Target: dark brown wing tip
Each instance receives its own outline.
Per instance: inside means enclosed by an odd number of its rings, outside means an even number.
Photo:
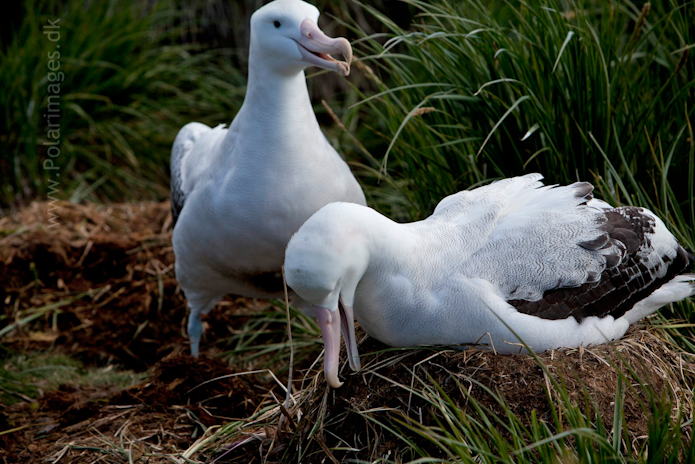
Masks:
[[[655,224],[652,218],[643,208],[633,207],[622,207],[604,213],[606,222],[599,227],[609,236],[610,246],[615,248],[605,255],[606,267],[600,276],[593,275],[587,276],[587,282],[578,287],[557,288],[546,291],[542,299],[537,301],[512,300],[507,301],[520,312],[546,319],[558,319],[572,317],[579,322],[588,317],[605,317],[609,315],[616,319],[622,316],[640,301],[646,298],[658,288],[695,265],[695,255],[679,246],[675,257],[661,256],[662,266],[665,266],[665,274],[658,278],[654,272],[657,268],[651,267],[638,254],[642,246],[651,247],[650,234],[654,233]],[[597,239],[586,242],[591,245],[598,245],[601,241]]]
[[[578,244],[579,246],[588,250],[597,250],[602,249],[606,247],[610,244],[610,239],[609,234],[605,233],[600,235],[594,239],[586,241],[580,242]]]

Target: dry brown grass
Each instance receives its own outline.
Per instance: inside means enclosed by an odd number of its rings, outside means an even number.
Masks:
[[[561,415],[564,407],[560,392],[552,380],[557,381],[568,393],[572,405],[582,408],[587,400],[594,404],[594,420],[598,414],[604,424],[612,425],[618,379],[620,375],[629,380],[623,400],[624,416],[633,448],[639,449],[648,432],[649,389],[659,397],[671,397],[673,418],[682,410],[685,418],[693,418],[693,383],[695,379],[695,357],[666,344],[650,326],[633,327],[623,339],[613,344],[586,348],[557,350],[537,355],[544,368],[530,355],[498,355],[482,350],[466,350],[412,349],[392,350],[362,334],[362,371],[351,374],[343,359],[343,374],[347,380],[342,388],[335,390],[327,388],[319,363],[295,383],[294,406],[286,413],[293,419],[282,429],[277,428],[280,417],[286,414],[279,405],[247,424],[229,428],[222,434],[207,439],[200,449],[215,450],[223,443],[240,443],[245,440],[248,446],[229,453],[226,457],[232,462],[248,462],[250,452],[256,462],[294,462],[301,456],[309,457],[306,462],[320,462],[326,456],[333,462],[355,459],[371,462],[383,457],[399,462],[409,455],[410,447],[390,433],[394,418],[402,421],[407,417],[425,426],[435,425],[442,415],[434,403],[452,400],[463,411],[471,412],[468,398],[473,398],[494,413],[504,417],[505,411],[488,389],[507,402],[512,413],[528,423],[533,410],[540,420],[555,428],[548,396]],[[416,443],[435,457],[444,457],[442,451],[415,436]],[[440,396],[434,395],[432,385],[441,385]]]
[[[523,422],[535,416],[552,428],[558,427],[551,403],[559,412],[559,423],[567,426],[563,391],[567,392],[571,404],[580,408],[589,403],[592,419],[600,418],[610,431],[619,375],[624,377],[623,411],[628,438],[638,450],[648,432],[648,391],[672,400],[672,415],[692,420],[695,358],[662,340],[660,331],[644,323],[632,328],[625,338],[613,344],[589,348],[559,350],[538,355],[544,369],[529,355],[498,356],[483,350],[391,349],[359,332],[363,369],[356,374],[343,367],[344,386],[337,390],[328,389],[321,370],[322,360],[296,366],[289,403],[285,404],[287,378],[276,369],[258,369],[260,360],[227,364],[212,359],[225,349],[214,341],[236,331],[263,304],[242,298],[226,299],[208,318],[203,360],[196,362],[185,354],[185,300],[176,286],[170,240],[171,228],[168,202],[102,206],[59,204],[60,227],[47,228],[47,204],[36,203],[14,216],[0,219],[0,275],[4,305],[4,346],[19,354],[40,351],[67,353],[89,366],[148,370],[147,380],[125,390],[68,384],[13,405],[0,405],[0,441],[6,462],[214,462],[297,462],[340,462],[353,458],[371,462],[384,457],[396,462],[409,459],[410,447],[388,429],[399,423],[432,426],[443,417],[437,405],[449,400],[461,410],[473,414],[472,400],[502,417],[509,410]],[[441,449],[415,433],[408,438],[433,457],[447,458]]]

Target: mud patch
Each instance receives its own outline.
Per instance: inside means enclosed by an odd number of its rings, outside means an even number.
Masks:
[[[203,425],[207,427],[233,420],[240,420],[251,414],[258,406],[257,397],[260,397],[247,377],[238,375],[244,370],[231,368],[216,360],[204,359],[195,359],[190,356],[173,354],[160,361],[155,367],[150,381],[123,391],[111,400],[111,404],[142,404],[146,411],[165,412],[169,409],[178,405],[188,405],[190,410]]]

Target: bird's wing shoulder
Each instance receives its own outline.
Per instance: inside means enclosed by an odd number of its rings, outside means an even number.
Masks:
[[[175,224],[183,207],[187,193],[189,193],[190,188],[185,185],[184,180],[187,176],[188,172],[186,173],[187,159],[201,135],[210,131],[210,127],[201,123],[193,122],[186,125],[179,131],[172,147],[172,152],[170,162],[171,183],[170,188],[172,215],[173,224]]]
[[[432,219],[464,224],[474,221],[481,215],[488,216],[492,213],[496,216],[502,213],[510,198],[514,197],[519,191],[541,187],[542,174],[529,174],[524,176],[505,179],[494,182],[488,185],[471,190],[462,191],[442,199],[433,212]]]

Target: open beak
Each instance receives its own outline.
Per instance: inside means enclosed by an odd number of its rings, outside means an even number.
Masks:
[[[301,37],[297,42],[299,50],[304,61],[311,65],[326,69],[332,70],[345,76],[349,75],[352,56],[352,50],[349,42],[344,38],[331,38],[327,36],[318,28],[317,24],[309,19],[305,19],[300,25]],[[344,56],[344,61],[339,61],[330,56],[332,54],[340,54]]]
[[[340,346],[341,329],[345,339],[349,365],[354,370],[359,370],[360,366],[355,337],[354,320],[352,308],[339,303],[339,310],[333,312],[326,308],[317,305],[313,305],[313,309],[319,323],[324,341],[324,370],[327,383],[333,388],[339,388],[343,384],[338,377]]]

